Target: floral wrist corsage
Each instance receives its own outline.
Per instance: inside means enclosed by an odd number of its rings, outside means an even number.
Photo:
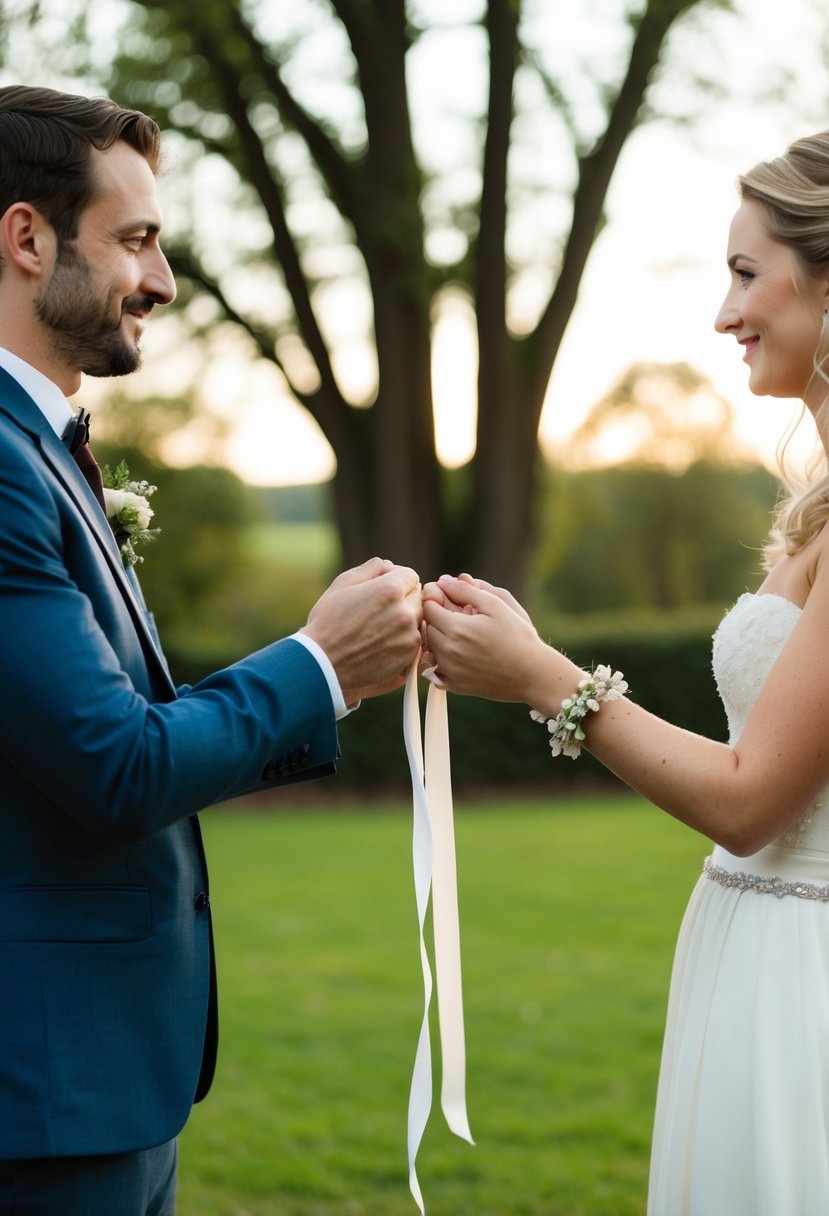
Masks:
[[[144,561],[143,557],[136,554],[134,545],[157,539],[161,529],[149,527],[154,514],[148,500],[157,488],[146,481],[130,481],[129,470],[125,462],[121,461],[113,472],[107,465],[102,468],[106,514],[120,549],[124,565],[131,567]]]
[[[564,755],[574,759],[578,758],[586,736],[581,723],[589,711],[597,712],[602,703],[614,701],[624,696],[628,689],[628,684],[620,671],[613,672],[608,665],[597,665],[592,673],[580,679],[576,694],[563,700],[560,711],[555,717],[549,718],[541,711],[531,710],[530,715],[534,721],[546,724],[549,734],[549,743],[553,757]]]

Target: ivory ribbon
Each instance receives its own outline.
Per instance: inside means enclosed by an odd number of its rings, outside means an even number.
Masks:
[[[403,730],[413,787],[413,865],[424,991],[424,1010],[413,1070],[408,1111],[409,1188],[423,1216],[425,1208],[414,1165],[433,1101],[429,1012],[432,990],[432,977],[424,930],[431,888],[435,969],[442,1064],[441,1106],[450,1131],[474,1145],[468,1123],[465,1092],[465,1047],[462,996],[460,945],[446,691],[432,683],[428,690],[425,715],[425,754],[423,744],[417,688],[418,662],[413,663],[404,692]]]

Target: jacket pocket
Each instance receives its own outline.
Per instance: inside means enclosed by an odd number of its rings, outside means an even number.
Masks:
[[[0,891],[0,942],[75,942],[108,943],[143,941],[152,936],[151,898],[149,888],[130,886],[43,886]]]

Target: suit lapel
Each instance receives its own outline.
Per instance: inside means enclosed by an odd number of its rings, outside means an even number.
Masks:
[[[46,435],[41,450],[45,461],[73,499],[96,540],[126,603],[147,658],[157,669],[159,674],[170,689],[174,689],[166,664],[158,649],[143,607],[130,581],[112,531],[95,498],[74,462],[52,431],[54,447]]]
[[[174,695],[175,691],[166,663],[159,651],[144,610],[126,572],[120,552],[111,529],[92,492],[74,461],[42,413],[29,396],[13,378],[0,368],[0,409],[19,427],[33,436],[45,462],[73,500],[95,539],[119,588],[135,627],[148,663]]]

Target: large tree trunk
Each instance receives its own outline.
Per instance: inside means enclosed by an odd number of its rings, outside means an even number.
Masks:
[[[476,275],[476,310],[479,352],[477,449],[475,454],[472,489],[472,516],[474,527],[469,559],[475,573],[521,592],[532,541],[531,517],[537,444],[535,429],[525,422],[530,411],[521,369],[521,349],[508,333],[506,315],[507,267],[505,246],[507,217],[507,168],[513,112],[513,82],[517,62],[519,5],[508,0],[490,0],[486,16],[490,50],[490,75],[487,134],[485,146]]]
[[[570,232],[563,237],[558,278],[533,332],[518,340],[506,326],[508,166],[512,130],[514,77],[520,55],[520,0],[487,0],[486,19],[491,68],[478,233],[471,264],[454,268],[458,283],[474,291],[479,349],[477,450],[470,467],[455,474],[450,497],[436,455],[431,380],[431,309],[441,284],[424,256],[423,177],[413,146],[405,64],[411,35],[404,0],[330,0],[331,13],[347,33],[365,118],[366,147],[357,151],[335,127],[306,107],[290,87],[291,47],[266,44],[255,26],[254,10],[236,0],[209,0],[195,12],[184,0],[136,0],[147,20],[142,35],[147,59],[136,60],[135,44],[114,67],[113,92],[228,162],[254,193],[273,234],[273,248],[262,253],[280,272],[291,307],[266,325],[227,298],[233,267],[212,271],[190,248],[181,260],[194,284],[213,295],[229,320],[246,328],[263,356],[280,368],[290,391],[315,419],[335,452],[334,509],[347,565],[377,554],[413,565],[425,579],[462,565],[522,593],[532,547],[539,422],[547,385],[601,219],[606,194],[621,149],[639,117],[648,82],[673,22],[700,0],[648,0],[640,14],[628,17],[633,36],[626,72],[608,109],[605,131],[586,154],[573,144],[577,179]],[[335,207],[365,265],[372,300],[379,378],[375,400],[361,409],[350,403],[338,380],[329,342],[317,315],[316,283],[307,268],[305,239],[292,228],[293,180],[279,152],[286,131],[302,141],[323,192]],[[296,334],[318,371],[318,387],[306,392],[280,360],[278,336],[286,327]],[[158,40],[175,49],[176,75],[157,88]],[[551,80],[550,99],[566,113],[566,101]]]
[[[436,576],[440,552],[442,504],[435,441],[431,376],[431,303],[434,286],[424,255],[423,219],[420,207],[422,180],[412,144],[405,63],[408,46],[404,0],[378,0],[371,6],[345,0],[340,11],[357,61],[369,139],[353,216],[371,287],[378,368],[378,392],[368,414],[371,501],[368,510],[368,535],[371,552],[411,565],[426,577]],[[345,551],[346,562],[369,555]],[[337,451],[341,465],[350,455]]]
[[[649,81],[672,25],[695,0],[651,0],[640,17],[630,19],[634,34],[626,74],[611,106],[604,134],[591,151],[579,158],[571,227],[563,248],[561,265],[555,287],[534,331],[524,339],[509,334],[506,318],[506,170],[513,110],[513,80],[517,61],[520,0],[488,0],[487,22],[490,50],[490,88],[477,265],[476,300],[479,354],[477,447],[473,483],[476,571],[521,595],[535,536],[533,510],[539,461],[538,428],[549,380],[577,295],[584,269],[601,223],[605,199],[621,150],[638,120]]]

